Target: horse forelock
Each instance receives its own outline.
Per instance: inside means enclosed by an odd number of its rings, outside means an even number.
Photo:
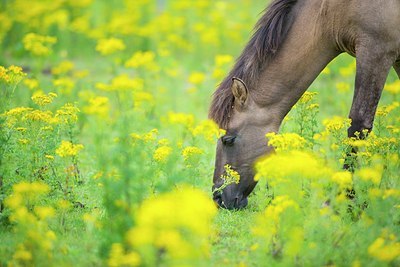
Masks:
[[[209,111],[209,118],[215,121],[220,128],[226,129],[233,111],[234,97],[231,90],[233,76],[239,78],[246,83],[250,95],[252,90],[256,90],[255,85],[257,82],[260,74],[265,66],[266,62],[276,54],[288,33],[293,21],[292,7],[296,4],[297,0],[274,0],[266,9],[264,13],[255,26],[255,30],[250,40],[237,60],[233,68],[225,79],[221,83],[213,95],[213,99]]]

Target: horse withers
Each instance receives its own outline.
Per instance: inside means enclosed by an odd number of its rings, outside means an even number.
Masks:
[[[393,66],[400,78],[400,0],[273,0],[256,25],[254,34],[246,46],[229,74],[215,91],[208,116],[215,121],[220,127],[226,130],[226,135],[218,139],[213,184],[213,198],[220,207],[231,209],[238,209],[247,206],[247,198],[255,186],[253,165],[258,158],[270,152],[271,148],[266,145],[265,133],[278,131],[282,120],[327,64],[340,54],[346,52],[356,57],[356,75],[354,95],[349,117],[352,121],[347,136],[354,137],[357,132],[361,133],[372,129],[375,113],[389,70]],[[222,190],[217,190],[223,183],[222,176],[227,163],[240,174],[240,183],[229,185]]]

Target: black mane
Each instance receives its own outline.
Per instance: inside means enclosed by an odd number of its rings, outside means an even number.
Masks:
[[[214,120],[221,128],[226,129],[232,110],[234,97],[231,91],[232,80],[233,76],[242,79],[246,84],[249,91],[254,90],[254,85],[257,81],[260,74],[267,60],[274,56],[283,42],[294,20],[291,13],[292,7],[296,4],[297,0],[274,0],[267,8],[263,15],[257,23],[255,27],[255,31],[252,37],[237,60],[234,67],[228,75],[222,82],[214,93],[212,103],[209,112],[209,118]]]

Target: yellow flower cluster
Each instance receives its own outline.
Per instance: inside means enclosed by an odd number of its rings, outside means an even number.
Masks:
[[[60,77],[62,78],[55,79],[53,80],[53,84],[59,91],[60,92],[64,94],[70,94],[75,85],[75,82],[69,77]]]
[[[348,83],[344,82],[340,82],[336,84],[336,87],[338,91],[342,93],[346,93],[346,92],[350,91],[351,85]]]
[[[319,93],[315,92],[310,92],[308,91],[304,93],[300,99],[298,103],[300,104],[304,104],[308,103],[314,99],[314,97]]]
[[[68,124],[73,124],[77,122],[78,120],[78,116],[77,114],[81,111],[75,105],[71,103],[68,103],[66,104],[56,111],[56,115],[55,116],[61,123]]]
[[[57,97],[57,94],[54,93],[44,94],[41,92],[37,92],[39,93],[34,94],[31,98],[34,103],[42,107],[52,103],[54,98]]]
[[[28,112],[33,110],[33,108],[23,107],[17,107],[12,109],[11,109],[5,113],[6,116],[11,117],[19,116],[27,113]]]
[[[27,86],[30,90],[38,89],[39,87],[39,81],[36,79],[31,78],[33,79],[26,78],[28,79],[24,79],[23,84]]]
[[[45,122],[51,124],[57,123],[59,121],[54,117],[52,112],[48,110],[44,111],[40,110],[32,110],[32,111],[28,113],[23,117],[25,118],[32,121],[38,121]]]
[[[400,93],[400,81],[398,80],[392,83],[386,84],[384,90],[388,91],[389,92],[394,95],[396,95]]]
[[[155,104],[154,100],[154,96],[151,93],[142,91],[134,91],[133,95],[134,103],[134,107],[137,109],[141,107],[146,104],[150,105],[154,105]]]
[[[352,76],[355,74],[356,68],[356,63],[354,60],[353,62],[348,65],[348,66],[340,68],[339,71],[339,72],[343,77],[347,77]]]
[[[131,133],[130,136],[132,138],[133,142],[140,140],[145,142],[147,142],[145,143],[154,141],[157,139],[158,131],[157,129],[152,129],[147,133],[143,134]]]
[[[191,127],[193,125],[194,121],[194,116],[191,114],[182,113],[168,112],[167,118],[168,116],[168,122],[171,124],[179,124],[183,125],[187,127]]]
[[[296,224],[294,219],[289,227],[290,228],[283,228],[281,223],[284,223],[284,217],[294,218],[302,216],[299,213],[299,205],[287,195],[282,195],[274,198],[269,206],[265,210],[264,212],[257,217],[257,224],[252,229],[253,234],[263,238],[267,244],[277,242],[279,236],[281,239],[285,233],[287,235],[285,244],[284,245],[284,251],[287,256],[296,256],[300,250],[304,241],[304,229]],[[275,244],[277,249],[281,249],[282,244]],[[268,246],[264,247],[268,249]]]
[[[17,243],[13,257],[9,264],[19,266],[29,266],[37,264],[39,259],[51,260],[54,247],[54,241],[57,239],[55,233],[49,229],[47,220],[55,216],[55,211],[52,207],[44,206],[38,206],[39,201],[43,199],[45,194],[49,193],[49,186],[41,182],[21,182],[13,186],[13,193],[5,200],[5,204],[11,211],[10,220],[15,223],[14,230],[17,235],[16,239]]]
[[[233,61],[233,57],[230,55],[226,55],[220,54],[222,55],[216,55],[214,60],[215,62],[215,68],[213,71],[212,77],[217,80],[219,80],[223,79],[226,74],[227,70],[225,69],[230,66]]]
[[[210,120],[203,120],[193,128],[191,130],[193,136],[202,136],[207,140],[211,142],[215,142],[218,138],[225,134],[225,130],[220,129],[214,121]]]
[[[49,36],[37,35],[39,34],[31,33],[26,34],[23,39],[24,48],[28,51],[33,55],[38,56],[46,56],[50,54],[52,45],[53,45],[57,42],[57,38]]]
[[[380,166],[378,165],[373,168],[367,167],[368,168],[363,168],[357,171],[356,173],[358,177],[362,180],[366,181],[371,182],[376,185],[379,185],[381,181],[382,177],[383,168]]]
[[[23,72],[22,68],[17,66],[11,65],[10,67],[6,68],[2,66],[0,66],[0,82],[4,82],[8,84],[18,84],[26,75],[27,74]]]
[[[116,53],[116,52],[125,50],[126,47],[123,41],[123,40],[116,38],[109,38],[107,39],[100,39],[96,47],[96,51],[103,55],[110,55]]]
[[[131,266],[139,266],[141,262],[140,255],[136,252],[126,252],[125,248],[124,248],[123,244],[119,243],[113,243],[111,247],[110,253],[107,262],[109,267]]]
[[[159,162],[166,162],[169,156],[172,152],[172,148],[169,146],[161,146],[155,150],[153,155],[153,159]]]
[[[339,187],[341,189],[351,189],[353,184],[352,178],[352,174],[350,172],[346,171],[341,171],[339,172],[335,172],[332,176],[332,181],[336,183]]]
[[[233,170],[231,166],[228,164],[227,163],[224,167],[224,174],[221,175],[221,178],[224,182],[224,184],[228,185],[233,183],[238,184],[240,181],[240,175],[237,171]]]
[[[216,208],[212,200],[205,194],[191,187],[183,186],[175,190],[144,201],[141,205],[135,216],[136,226],[128,232],[127,237],[128,243],[133,247],[139,249],[147,246],[151,246],[158,249],[156,251],[146,250],[149,253],[156,253],[161,250],[165,253],[164,258],[169,265],[182,264],[187,260],[200,260],[209,256],[209,237],[211,233],[211,221],[216,213]],[[147,260],[158,256],[156,255],[145,255]]]
[[[256,164],[257,173],[254,179],[257,181],[262,178],[266,178],[270,179],[272,185],[280,181],[282,177],[298,176],[310,179],[316,179],[323,177],[332,171],[327,167],[317,158],[313,154],[301,151],[294,150],[286,152],[274,154],[260,160]]]
[[[8,201],[7,199],[6,204],[10,209],[16,210],[21,207],[28,204],[28,203],[37,201],[37,199],[41,197],[41,195],[45,194],[49,192],[49,188],[46,184],[38,182],[28,183],[30,182],[20,182],[20,183],[13,185],[13,190],[14,194],[9,196]],[[22,215],[26,213],[22,210],[19,214]]]
[[[390,262],[394,260],[399,257],[400,257],[400,242],[398,242],[396,236],[393,234],[386,234],[382,237],[378,237],[368,248],[368,253],[373,257],[381,261],[386,262]]]
[[[133,54],[132,57],[127,60],[125,64],[125,68],[126,67],[138,69],[136,68],[143,68],[150,71],[157,71],[158,67],[155,63],[155,53],[151,51],[141,52],[143,51],[138,51]]]
[[[80,151],[85,147],[81,144],[73,144],[72,142],[63,140],[60,145],[56,150],[55,153],[61,157],[67,157],[74,156],[78,155],[79,151]]]
[[[332,117],[334,118],[323,120],[323,125],[324,125],[327,132],[336,132],[347,129],[350,125],[351,121],[350,119],[337,116]]]
[[[306,147],[307,145],[307,141],[302,137],[295,133],[287,133],[279,134],[273,133],[269,133],[265,135],[268,139],[268,144],[269,146],[273,146],[277,152],[282,151],[296,150],[300,150]]]
[[[204,153],[203,150],[197,147],[191,146],[187,147],[185,147],[182,151],[182,155],[185,161],[189,161],[195,157],[197,155],[203,154]]]
[[[224,66],[224,65],[232,63],[234,59],[231,55],[222,54],[220,55],[216,55],[215,58],[215,65],[218,67]]]
[[[98,117],[103,119],[108,117],[108,115],[110,108],[109,98],[102,96],[96,96],[91,98],[90,98],[88,102],[90,103],[84,107],[83,108],[83,112],[87,114],[93,115],[97,115]]]
[[[64,61],[63,61],[56,66],[51,69],[52,74],[55,75],[61,75],[69,73],[74,67],[74,63],[68,60]]]
[[[393,111],[400,106],[400,102],[395,101],[391,103],[391,104],[379,107],[378,108],[376,114],[378,116],[386,117],[389,114]]]
[[[100,90],[107,91],[124,91],[129,90],[138,91],[143,90],[144,85],[144,81],[142,79],[138,78],[132,78],[132,79],[126,74],[122,74],[112,79],[111,84],[99,83],[96,84],[96,88]]]
[[[190,83],[194,84],[195,85],[201,84],[205,79],[205,74],[201,72],[195,72],[191,73],[188,79]]]

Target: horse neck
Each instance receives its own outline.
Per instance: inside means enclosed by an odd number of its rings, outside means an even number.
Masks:
[[[268,63],[264,68],[261,74],[255,90],[251,93],[257,105],[266,109],[268,113],[273,114],[275,122],[280,125],[281,121],[328,63],[340,53],[335,48],[334,44],[320,28],[320,21],[318,21],[318,5],[312,6],[308,6],[302,5],[296,9],[296,19],[285,40],[275,56]]]

